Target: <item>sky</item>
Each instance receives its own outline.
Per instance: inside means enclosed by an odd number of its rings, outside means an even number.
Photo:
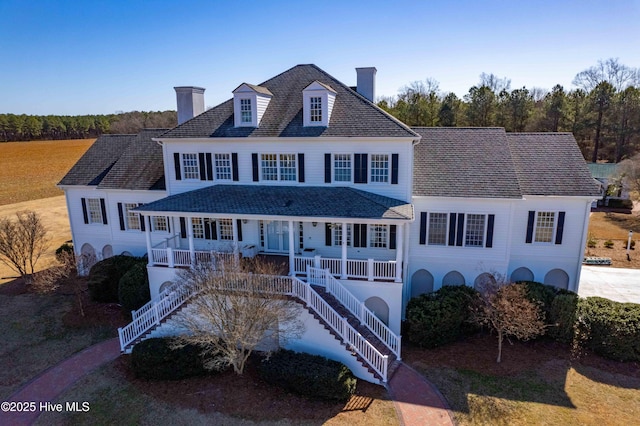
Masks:
[[[154,111],[176,109],[174,86],[192,85],[206,88],[205,105],[210,108],[230,98],[234,89],[243,82],[258,84],[296,65],[312,62],[347,85],[356,85],[355,67],[377,67],[376,96],[394,96],[405,85],[428,78],[437,80],[441,91],[464,96],[484,72],[511,79],[511,89],[521,87],[550,89],[557,83],[571,90],[574,75],[608,58],[618,58],[620,63],[636,68],[640,66],[640,0],[519,1],[515,0],[348,1],[319,0],[259,1],[125,0],[0,0],[0,113],[43,115],[109,114],[124,111]]]

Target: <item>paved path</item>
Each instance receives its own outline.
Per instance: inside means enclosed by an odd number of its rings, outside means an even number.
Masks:
[[[582,268],[578,293],[583,297],[597,296],[620,302],[628,302],[640,304],[640,269],[634,269],[613,268],[604,266],[583,266]]]
[[[400,418],[401,424],[405,426],[449,426],[454,424],[448,405],[438,390],[420,374],[406,364],[402,363],[393,376],[388,385],[390,395],[393,400]]]
[[[74,355],[68,359],[45,371],[25,385],[10,397],[9,402],[35,402],[36,406],[34,411],[30,411],[17,413],[0,411],[0,425],[8,425],[15,426],[32,424],[41,413],[40,402],[48,402],[53,403],[67,388],[92,371],[108,362],[117,358],[120,354],[120,346],[118,338],[114,338],[92,346]]]

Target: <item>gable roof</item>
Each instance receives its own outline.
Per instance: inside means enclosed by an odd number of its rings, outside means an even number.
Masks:
[[[273,95],[267,88],[247,83],[243,83],[235,89],[233,90],[233,94],[234,93],[240,89],[241,87],[245,86],[257,93],[263,94],[264,95],[273,96]]]
[[[467,197],[478,198],[521,198],[522,194],[505,134],[504,128],[413,128],[423,138],[414,148],[414,163],[413,196]]]
[[[136,137],[136,135],[101,135],[91,146],[62,179],[58,185],[98,185],[111,169],[124,151]]]
[[[530,195],[563,196],[599,196],[597,186],[590,173],[574,138],[571,133],[506,133],[507,138],[523,193]]]
[[[171,196],[139,207],[135,210],[145,212],[162,212],[249,215],[283,216],[306,217],[413,220],[413,208],[411,204],[403,201],[347,187],[309,187],[250,185],[215,185]]]
[[[143,129],[124,150],[121,156],[98,185],[100,189],[158,190],[165,190],[165,185],[162,147],[152,139],[168,129]]]
[[[382,110],[362,96],[314,65],[298,65],[258,85],[268,90],[273,96],[258,128],[248,127],[234,127],[233,100],[229,100],[164,133],[161,138],[285,137],[408,137],[417,138],[416,134],[408,127]],[[303,127],[303,90],[315,81],[330,87],[337,93],[330,122],[328,127]]]

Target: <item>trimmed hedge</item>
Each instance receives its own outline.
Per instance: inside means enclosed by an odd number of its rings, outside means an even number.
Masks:
[[[120,279],[129,269],[137,263],[144,262],[143,258],[132,257],[130,256],[118,255],[103,260],[93,265],[89,273],[88,288],[92,300],[104,303],[119,303],[118,291]]]
[[[319,356],[285,350],[279,350],[259,364],[258,370],[262,379],[271,384],[284,388],[293,393],[315,399],[346,401],[354,394],[356,388],[357,380],[346,366],[338,362]]]
[[[425,294],[410,300],[407,307],[406,316],[408,328],[407,332],[409,341],[421,347],[432,348],[455,341],[463,335],[475,333],[478,327],[470,321],[470,307],[477,294],[476,290],[467,286],[444,286],[436,292]]]
[[[576,331],[578,343],[604,357],[620,361],[640,361],[640,304],[626,303],[621,303],[598,297],[589,297],[579,301],[577,314]]]
[[[187,345],[176,349],[172,349],[171,344],[173,339],[169,338],[150,338],[139,343],[134,346],[131,356],[131,366],[136,376],[140,378],[152,380],[177,380],[189,377],[206,375],[212,372],[204,367],[204,361],[201,355],[201,349],[195,345]]]
[[[545,321],[548,327],[546,334],[556,340],[566,343],[572,342],[574,333],[574,327],[578,302],[579,298],[576,293],[550,285],[529,281],[523,281],[527,290],[527,295],[530,300],[540,302],[545,315]]]
[[[137,310],[150,300],[150,295],[148,275],[146,263],[142,262],[137,262],[119,279],[118,294],[119,303],[128,311]]]

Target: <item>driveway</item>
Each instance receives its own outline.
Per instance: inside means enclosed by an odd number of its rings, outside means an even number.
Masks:
[[[582,266],[579,288],[578,292],[580,296],[585,297],[597,296],[620,302],[628,302],[640,304],[640,269],[632,269],[614,268],[602,266]]]

